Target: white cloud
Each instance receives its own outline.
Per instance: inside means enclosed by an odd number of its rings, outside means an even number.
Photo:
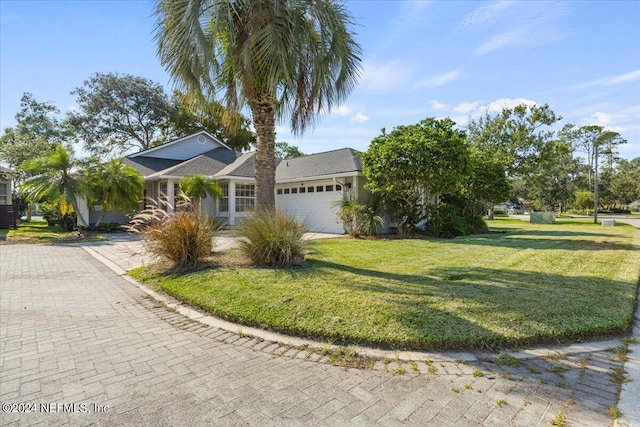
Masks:
[[[393,61],[386,63],[379,63],[370,61],[363,63],[363,76],[361,86],[367,90],[374,93],[386,93],[404,85],[407,82],[414,71],[412,66],[398,61]]]
[[[351,114],[351,109],[344,105],[340,105],[339,107],[333,110],[336,113],[341,116],[350,116]]]
[[[608,85],[612,85],[629,82],[633,81],[640,80],[640,69],[610,78],[608,80],[605,84]]]
[[[595,80],[581,84],[570,87],[576,89],[581,89],[593,86],[608,86],[621,84],[635,81],[640,79],[640,69],[618,75]]]
[[[610,125],[614,117],[610,114],[601,112],[597,112],[588,117],[591,124],[594,124],[606,127]]]
[[[78,107],[76,106],[69,106],[68,108],[67,106],[67,111],[73,112],[76,113],[74,112],[78,112],[80,111]]]
[[[432,108],[438,111],[445,110],[446,110],[450,107],[448,105],[440,102],[436,100],[432,100],[431,102],[430,100],[430,106],[431,104]]]
[[[469,113],[477,109],[480,104],[479,102],[468,102],[466,103],[462,103],[453,108],[452,112],[463,113]]]
[[[566,27],[562,23],[562,19],[567,13],[568,6],[563,2],[495,2],[488,4],[483,4],[464,18],[460,25],[463,29],[473,32],[474,37],[484,39],[474,51],[475,55],[484,55],[503,48],[512,47],[528,47],[545,45],[563,39],[566,35]],[[477,32],[483,33],[478,36]]]
[[[511,109],[518,105],[523,104],[528,106],[532,106],[539,105],[534,101],[523,98],[503,98],[494,101],[483,107],[480,107],[480,110],[484,110],[491,113],[495,113],[500,112],[505,108]]]
[[[416,88],[439,87],[447,84],[457,79],[461,74],[461,70],[453,70],[447,73],[432,77],[425,78],[418,81],[415,86]]]
[[[369,117],[361,113],[357,113],[351,120],[352,122],[359,123],[366,123],[369,119]]]
[[[464,27],[478,27],[490,24],[500,18],[509,8],[516,3],[512,1],[496,1],[489,3],[484,3],[473,11],[465,16],[461,24]]]
[[[429,6],[429,2],[421,0],[414,0],[400,2],[399,11],[397,15],[389,24],[387,33],[382,47],[386,49],[391,48],[395,48],[400,41],[408,36],[413,38],[413,34],[419,33],[421,28],[425,27],[430,16],[426,11]]]

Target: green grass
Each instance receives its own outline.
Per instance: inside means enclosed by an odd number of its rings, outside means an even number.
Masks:
[[[226,319],[292,334],[350,344],[370,344],[394,348],[423,349],[497,348],[543,343],[557,343],[625,333],[632,315],[640,267],[640,232],[629,226],[604,227],[584,221],[560,220],[556,225],[533,225],[517,220],[498,219],[490,222],[491,229],[500,233],[463,237],[450,240],[367,240],[341,239],[317,241],[304,266],[283,270],[242,267],[220,267],[179,274],[144,268],[130,272],[137,279],[154,284],[176,297]]]
[[[21,221],[16,229],[9,230],[6,237],[7,241],[13,243],[50,243],[73,242],[81,240],[85,241],[90,240],[99,240],[103,239],[101,236],[93,235],[87,237],[79,236],[77,232],[69,232],[65,231],[58,225],[48,226],[46,221],[42,220],[33,220],[31,221]]]

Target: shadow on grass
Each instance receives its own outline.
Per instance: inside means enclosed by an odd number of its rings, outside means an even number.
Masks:
[[[392,308],[394,321],[399,322],[407,333],[401,340],[403,346],[411,348],[435,348],[446,349],[511,347],[525,345],[574,341],[592,337],[621,334],[627,330],[633,315],[636,288],[635,284],[586,276],[567,276],[538,272],[525,272],[484,268],[440,268],[429,270],[426,275],[395,273],[354,267],[321,260],[312,260],[312,266],[329,274],[344,274],[343,288],[366,294],[375,293],[376,297]],[[353,276],[344,276],[345,272]]]

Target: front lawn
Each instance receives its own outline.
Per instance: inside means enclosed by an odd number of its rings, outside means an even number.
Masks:
[[[499,219],[489,222],[494,233],[446,240],[370,240],[336,239],[315,242],[304,266],[287,270],[257,269],[242,267],[219,267],[177,275],[146,268],[130,272],[139,280],[156,285],[176,297],[226,319],[296,335],[343,343],[377,345],[395,348],[436,349],[491,348],[571,341],[626,333],[633,312],[640,270],[640,231],[628,226],[604,227],[577,220],[560,220],[556,225],[532,225],[518,220]]]
[[[51,243],[72,242],[94,240],[103,240],[103,237],[95,235],[88,236],[80,235],[76,231],[70,232],[65,231],[58,225],[48,226],[46,220],[32,220],[30,221],[21,221],[16,229],[9,230],[6,236],[6,241],[10,243]]]

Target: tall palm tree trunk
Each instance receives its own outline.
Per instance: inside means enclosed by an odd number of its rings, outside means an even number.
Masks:
[[[257,136],[255,160],[254,165],[254,169],[256,184],[255,192],[256,196],[256,206],[257,210],[275,210],[275,101],[268,95],[257,96],[255,101],[249,103]]]

